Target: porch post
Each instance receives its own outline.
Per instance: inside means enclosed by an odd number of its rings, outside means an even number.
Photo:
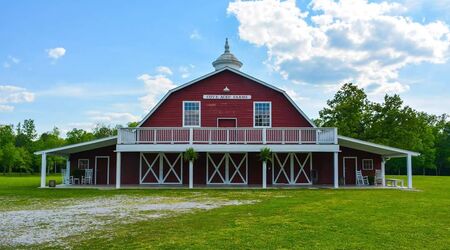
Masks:
[[[412,189],[412,161],[411,157],[412,158],[411,154],[408,154],[407,157],[407,170],[408,184],[408,188]]]
[[[193,187],[193,161],[191,161],[193,160],[189,161],[189,188],[192,189]]]
[[[385,177],[385,163],[386,161],[384,157],[383,156],[381,163],[381,170],[382,184],[383,188],[386,184]]]
[[[339,187],[338,180],[339,182],[338,177],[338,152],[334,152],[334,163],[333,161],[334,165],[334,188],[338,188]]]
[[[41,182],[40,186],[41,188],[46,187],[46,163],[47,165],[46,158],[46,154],[45,152],[41,154]]]
[[[67,157],[66,162],[66,180],[70,180],[70,161],[69,159],[71,158]],[[63,183],[66,184],[73,184],[71,183]]]
[[[121,185],[121,152],[116,152],[116,188],[119,189]]]
[[[267,163],[268,162],[264,161],[261,163],[263,164],[262,167],[262,188],[265,189],[267,188]]]

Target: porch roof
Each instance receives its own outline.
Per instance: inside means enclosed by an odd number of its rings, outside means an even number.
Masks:
[[[393,157],[391,158],[400,157],[405,157],[409,155],[414,156],[419,156],[420,153],[412,151],[397,148],[383,145],[369,142],[365,141],[344,136],[338,135],[338,144],[341,146],[359,150],[381,155],[385,157]]]
[[[43,153],[51,155],[66,155],[94,149],[102,147],[117,145],[117,136],[111,136],[113,137],[108,137],[94,140],[75,144],[65,146],[46,150],[38,151],[33,154],[39,155],[43,154]]]

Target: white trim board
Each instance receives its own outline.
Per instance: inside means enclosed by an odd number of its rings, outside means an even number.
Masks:
[[[133,144],[131,145],[117,145],[116,150],[118,152],[184,152],[188,148],[192,147],[198,152],[236,152],[234,153],[243,152],[260,152],[261,148],[268,147],[274,152],[340,152],[339,145],[330,145],[310,144],[312,145],[282,144],[239,144],[235,145],[227,144],[194,144],[192,145],[186,144]]]
[[[34,155],[39,155],[44,153],[49,154],[49,153],[62,154],[69,154],[84,151],[98,148],[108,146],[116,145],[117,143],[117,136],[111,136],[113,137],[108,137],[89,141],[70,145],[65,146],[61,147],[44,150],[35,152]],[[99,145],[94,145],[97,144]],[[79,150],[76,149],[78,148]]]
[[[309,123],[313,127],[317,127],[302,110],[298,106],[285,91],[263,81],[253,77],[238,70],[228,67],[223,68],[212,72],[188,82],[168,91],[166,94],[151,110],[139,123],[137,127],[141,127],[146,120],[151,116],[168,97],[173,93],[184,88],[196,83],[207,78],[220,73],[226,70],[230,71],[255,82],[272,89],[283,94],[294,107]]]
[[[338,143],[340,146],[352,148],[371,153],[377,154],[388,157],[404,157],[408,155],[415,156],[419,156],[420,153],[397,148],[383,145],[369,142],[344,136],[338,135]]]

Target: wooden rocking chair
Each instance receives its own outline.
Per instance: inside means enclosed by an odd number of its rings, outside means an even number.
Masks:
[[[383,185],[383,177],[381,171],[382,170],[377,170],[379,169],[375,170],[375,174],[374,183],[375,186],[378,186],[378,184],[381,185]]]

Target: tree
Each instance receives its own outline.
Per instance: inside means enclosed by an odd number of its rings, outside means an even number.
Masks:
[[[112,128],[109,126],[108,126],[101,124],[97,124],[97,125],[93,130],[93,134],[96,139],[98,139],[112,136],[117,135],[117,128]]]
[[[84,142],[91,140],[92,140],[95,138],[93,134],[82,129],[79,129],[75,128],[70,131],[66,133],[66,140],[67,144],[74,144]]]
[[[444,116],[443,121],[441,120],[442,127],[439,131],[438,129],[436,144],[436,163],[438,170],[438,174],[440,174],[440,170],[444,168],[449,168],[450,170],[450,121],[445,122],[446,118]]]
[[[130,122],[126,125],[129,127],[137,127],[139,124],[139,122]]]
[[[363,139],[368,117],[370,114],[368,107],[369,102],[365,93],[364,90],[351,83],[348,83],[343,85],[341,89],[336,93],[333,99],[327,101],[328,106],[321,110],[319,113],[318,125],[325,127],[339,127],[339,134],[355,138]]]

